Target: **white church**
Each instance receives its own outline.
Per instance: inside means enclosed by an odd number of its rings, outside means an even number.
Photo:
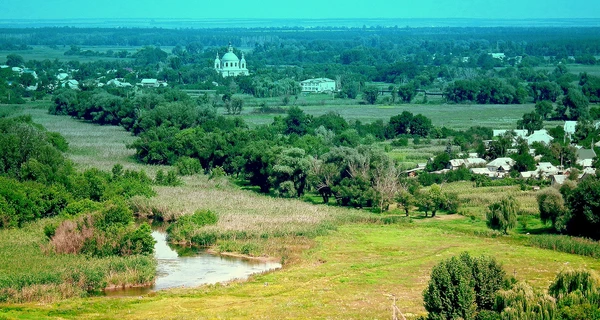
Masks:
[[[233,47],[229,43],[228,52],[224,54],[220,60],[218,53],[215,60],[214,65],[215,70],[219,73],[224,77],[243,75],[249,75],[249,73],[246,65],[246,61],[243,52],[241,60],[239,59],[233,51]]]

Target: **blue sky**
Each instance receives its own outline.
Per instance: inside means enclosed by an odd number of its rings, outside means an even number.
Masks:
[[[178,18],[183,19],[232,18],[451,18],[514,19],[565,18],[600,18],[600,1],[596,0],[455,0],[391,0],[387,1],[375,0],[352,1],[346,0],[261,0],[247,1],[227,0],[223,1],[211,0],[106,0],[102,1],[92,0],[1,0],[0,5],[0,19],[45,19],[106,18]]]

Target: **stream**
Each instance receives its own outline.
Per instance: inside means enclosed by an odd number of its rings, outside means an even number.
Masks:
[[[148,287],[120,289],[116,290],[105,290],[105,296],[124,296],[141,295],[154,291],[172,288],[195,287],[206,284],[212,284],[239,279],[246,279],[253,274],[281,268],[281,263],[264,261],[235,257],[231,257],[207,253],[201,249],[197,249],[168,244],[166,240],[166,233],[154,229],[152,236],[156,241],[154,254],[158,262],[156,279],[154,284]]]

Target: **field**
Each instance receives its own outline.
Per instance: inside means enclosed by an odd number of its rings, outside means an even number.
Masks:
[[[17,51],[11,50],[0,50],[0,61],[4,62],[7,55],[10,54],[16,54],[22,56],[26,62],[30,60],[35,60],[42,61],[47,59],[50,60],[68,61],[91,62],[101,60],[115,61],[123,59],[121,58],[82,56],[68,56],[63,54],[71,48],[67,46],[63,46],[51,47],[38,45],[40,46],[30,46],[33,48],[29,50],[21,50]],[[82,51],[89,50],[103,52],[110,50],[117,52],[125,50],[132,54],[142,47],[87,47],[80,47]]]
[[[536,217],[535,192],[519,190],[517,186],[476,188],[469,182],[444,184],[444,190],[456,192],[465,203],[462,215],[439,215],[435,218],[424,218],[422,213],[413,212],[410,219],[395,219],[366,211],[311,204],[303,201],[279,199],[256,194],[227,180],[212,180],[202,175],[186,178],[183,187],[155,187],[158,196],[147,201],[136,200],[139,209],[161,210],[172,215],[191,213],[197,209],[212,209],[220,215],[217,232],[232,234],[231,240],[218,242],[215,249],[231,250],[243,245],[251,245],[250,254],[278,257],[285,263],[282,270],[252,277],[248,281],[200,287],[196,289],[174,289],[133,298],[75,298],[56,303],[33,303],[0,305],[0,317],[26,319],[56,318],[67,319],[94,318],[119,318],[138,319],[161,318],[208,318],[212,319],[251,318],[278,319],[309,318],[387,319],[391,313],[391,301],[387,295],[392,293],[398,297],[398,307],[409,319],[423,314],[422,297],[432,266],[441,260],[464,251],[493,256],[502,263],[507,273],[545,290],[558,271],[565,267],[586,268],[600,271],[600,263],[597,259],[536,248],[530,245],[528,237],[545,229]],[[137,165],[130,156],[134,153],[124,147],[135,138],[120,128],[92,125],[64,117],[47,115],[44,101],[21,110],[51,130],[61,132],[70,143],[69,157],[81,168],[95,166],[109,170],[116,161],[127,167],[146,170],[152,175],[159,167]],[[496,106],[475,112],[472,106],[408,105],[391,107],[371,106],[305,106],[307,112],[317,114],[336,108],[343,116],[362,120],[388,117],[404,110],[425,114],[428,109],[435,125],[444,120],[459,126],[466,119],[479,115],[479,121],[473,120],[472,125],[492,124],[504,108]],[[526,225],[522,223],[508,237],[487,229],[483,220],[485,208],[491,202],[508,193],[515,195],[522,208],[531,214]],[[515,122],[529,106],[507,106]],[[430,154],[439,146],[427,146],[422,153]],[[8,231],[2,230],[0,239],[10,238]]]

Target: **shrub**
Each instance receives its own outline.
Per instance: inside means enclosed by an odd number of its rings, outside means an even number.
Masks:
[[[181,157],[176,161],[175,166],[177,170],[177,172],[181,175],[193,175],[202,172],[202,167],[200,162],[198,159],[187,157]]]
[[[218,216],[210,210],[197,210],[194,214],[182,216],[173,223],[167,228],[167,232],[170,242],[187,243],[203,246],[213,245],[216,240],[216,233],[206,231],[202,229],[203,226],[216,224],[218,220]]]

